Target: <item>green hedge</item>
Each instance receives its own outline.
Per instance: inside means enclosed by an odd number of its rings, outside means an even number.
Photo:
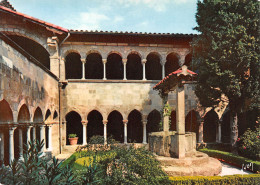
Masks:
[[[198,150],[207,154],[211,157],[217,158],[227,162],[233,164],[242,168],[243,163],[245,165],[251,163],[253,164],[253,172],[258,173],[260,173],[260,161],[256,161],[237,155],[236,155],[232,153],[216,150],[214,150],[205,148],[203,149]]]
[[[260,184],[260,174],[252,174],[250,175],[240,175],[222,176],[212,176],[206,177],[202,176],[180,177],[172,177],[168,178],[172,181],[172,184],[191,185],[204,185],[202,184],[211,185],[227,185],[231,184],[242,185],[247,185]]]

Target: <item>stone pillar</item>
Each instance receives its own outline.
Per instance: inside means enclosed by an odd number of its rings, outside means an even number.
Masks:
[[[143,59],[142,61],[143,69],[143,80],[146,80],[146,74],[145,65],[147,61],[147,59]]]
[[[47,150],[48,151],[52,151],[53,150],[52,147],[52,125],[50,125],[52,124],[48,125],[48,132],[49,130],[48,134],[48,138],[49,144]]]
[[[54,55],[49,57],[50,59],[50,71],[58,77],[60,77],[59,74],[60,76],[59,71],[59,66],[60,68],[59,63],[59,59],[58,55]]]
[[[176,126],[177,130],[177,155],[179,159],[181,159],[185,158],[185,96],[184,85],[182,84],[178,84],[177,87],[176,91],[177,97],[176,96],[177,102],[177,109],[176,114],[177,118],[177,122]],[[179,83],[181,83],[180,81]]]
[[[205,120],[201,119],[199,127],[199,134],[198,139],[198,143],[203,143],[203,129],[204,121]]]
[[[104,67],[103,72],[103,80],[107,80],[106,75],[106,67],[107,59],[102,59],[103,65],[103,69]]]
[[[162,79],[166,78],[165,77],[165,64],[167,62],[165,62],[163,63],[162,64]]]
[[[11,164],[11,163],[14,159],[14,132],[15,128],[13,127],[9,127],[9,164]]]
[[[23,160],[23,132],[22,128],[19,128],[19,160]]]
[[[60,62],[60,80],[63,81],[66,79],[66,75],[65,64],[65,60],[63,57]]]
[[[33,142],[36,142],[36,125],[34,125],[32,129],[32,138]]]
[[[164,116],[163,121],[163,131],[165,132],[169,132],[169,116]]]
[[[143,121],[143,144],[147,144],[147,134],[146,129],[147,121]]]
[[[46,144],[45,146],[46,139],[45,141],[45,125],[40,125],[40,143],[43,139],[44,140],[42,150],[41,148],[41,152],[44,152]]]
[[[107,125],[108,121],[107,120],[103,120],[104,130],[104,144],[107,144]]]
[[[0,132],[0,161],[4,161],[4,133],[2,132]],[[2,126],[1,131],[3,128]]]
[[[122,60],[124,67],[124,76],[123,80],[127,80],[126,75],[126,69],[127,59],[122,59]]]
[[[219,122],[217,126],[218,126],[217,138],[216,139],[217,143],[221,143],[221,123]]]
[[[82,79],[85,79],[85,66],[86,60],[85,59],[81,59],[82,65]]]
[[[88,121],[82,121],[83,129],[83,145],[86,145],[87,143],[87,125]]]
[[[124,144],[127,144],[127,126],[128,120],[123,120],[124,128]]]
[[[30,131],[32,127],[33,126],[28,126],[26,127],[27,131],[26,129],[27,134],[25,135],[27,135],[26,142],[29,148],[29,145],[28,145],[30,141],[31,135]]]

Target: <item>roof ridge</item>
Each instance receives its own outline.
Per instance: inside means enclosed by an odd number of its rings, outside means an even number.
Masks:
[[[0,5],[10,9],[14,11],[16,11],[12,5],[8,0],[1,0]]]

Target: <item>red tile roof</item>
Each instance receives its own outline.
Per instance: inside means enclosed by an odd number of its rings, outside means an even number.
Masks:
[[[153,89],[158,88],[159,85],[164,83],[165,82],[169,79],[175,77],[179,74],[182,74],[183,71],[182,68],[179,68],[179,69],[171,73],[163,79],[152,88],[155,88]],[[194,72],[188,69],[187,68],[187,73],[191,75],[189,76],[194,76],[192,75],[196,76],[198,74]]]
[[[55,29],[58,30],[65,32],[69,32],[69,30],[53,24],[49,23],[33,17],[27,15],[16,11],[14,11],[10,9],[3,6],[0,6],[0,11],[2,11],[13,14],[19,16],[20,16],[29,20],[33,22],[39,23],[40,24],[46,27],[50,27]]]
[[[8,8],[14,11],[16,11],[9,1],[7,0],[1,0],[0,2],[0,6],[3,6]]]

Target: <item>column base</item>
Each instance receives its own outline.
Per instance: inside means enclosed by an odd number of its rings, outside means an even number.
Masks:
[[[149,144],[147,142],[143,142],[142,144]]]
[[[103,78],[103,80],[107,80],[107,78]]]
[[[52,152],[53,148],[47,148],[46,151],[51,152]]]
[[[141,80],[146,81],[148,79],[143,79]]]

